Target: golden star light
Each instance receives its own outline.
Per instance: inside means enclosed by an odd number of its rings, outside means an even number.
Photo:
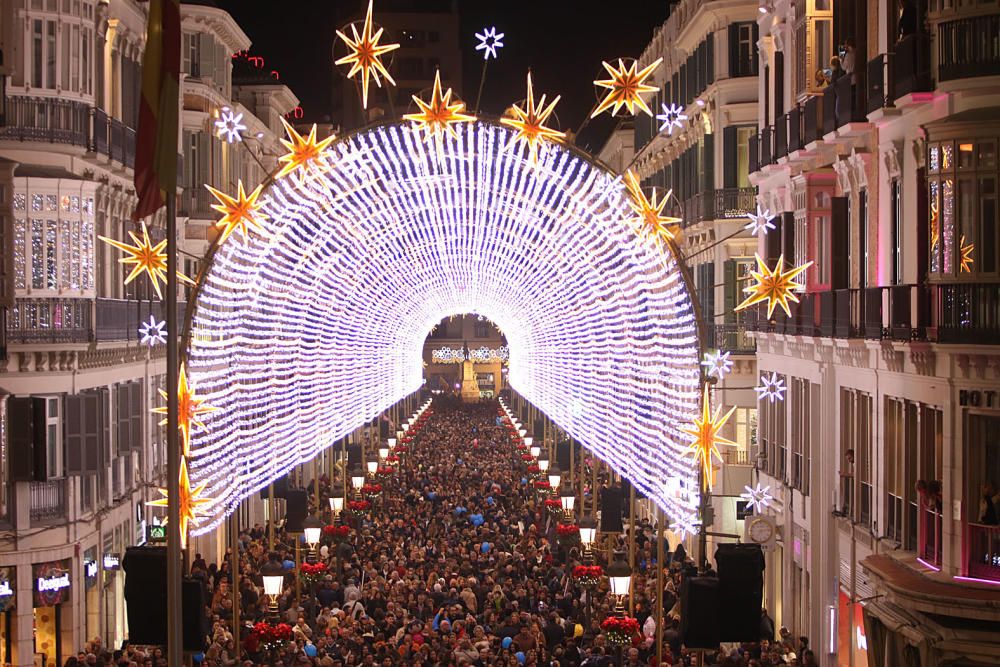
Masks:
[[[437,70],[430,103],[425,102],[416,96],[412,96],[413,101],[419,106],[421,112],[403,115],[404,119],[414,122],[414,130],[425,132],[425,138],[440,136],[446,131],[456,138],[458,134],[452,124],[475,121],[475,116],[464,114],[465,104],[459,101],[451,102],[452,88],[447,89],[443,94],[440,77],[440,71]]]
[[[204,404],[205,399],[197,397],[194,387],[190,385],[187,378],[185,365],[182,363],[178,379],[178,427],[181,437],[182,454],[188,457],[190,449],[190,438],[193,425],[205,431],[206,425],[198,418],[202,415],[218,409]],[[153,408],[153,412],[162,415],[167,415],[167,406]],[[166,401],[169,395],[160,388],[159,393]],[[168,419],[164,418],[159,425],[166,425]]]
[[[784,255],[780,256],[774,269],[769,269],[758,253],[756,259],[758,271],[751,271],[751,278],[757,282],[743,290],[750,295],[735,308],[736,312],[742,310],[752,305],[766,301],[768,305],[767,317],[770,318],[777,305],[781,305],[786,315],[791,316],[788,301],[798,302],[799,298],[794,291],[801,289],[804,285],[794,282],[794,278],[803,272],[813,264],[811,261],[787,271],[783,270]]]
[[[721,408],[717,408],[713,414],[711,410],[711,402],[708,384],[704,384],[701,415],[694,420],[692,424],[681,430],[693,438],[688,451],[693,454],[701,467],[704,476],[705,486],[710,490],[712,485],[712,471],[713,459],[722,464],[723,460],[718,445],[736,446],[736,443],[721,436],[720,433],[734,412],[736,407],[732,407],[726,414],[720,417]]]
[[[258,185],[249,195],[245,192],[243,182],[239,180],[237,197],[232,197],[206,184],[208,190],[220,203],[211,205],[213,209],[224,215],[215,225],[221,232],[219,240],[220,245],[225,242],[235,229],[240,229],[244,242],[247,237],[247,225],[255,227],[261,232],[265,231],[262,222],[267,218],[260,210],[264,203],[258,201],[264,185]]]
[[[508,148],[518,141],[528,145],[529,158],[532,163],[537,163],[538,152],[544,141],[561,141],[566,137],[565,133],[545,126],[545,122],[553,112],[556,105],[562,97],[557,95],[547,107],[544,93],[536,106],[534,98],[532,81],[530,71],[527,76],[527,98],[523,109],[516,104],[511,107],[515,118],[501,118],[500,123],[517,131],[508,144]]]
[[[213,504],[214,500],[210,498],[201,498],[207,483],[204,483],[193,489],[191,488],[186,459],[182,456],[180,465],[179,494],[180,535],[182,548],[186,547],[189,524],[198,524],[201,517],[209,515],[205,508]],[[146,502],[147,506],[168,507],[169,493],[166,488],[158,488],[162,498]]]
[[[125,252],[126,256],[119,259],[120,263],[134,266],[124,281],[126,285],[143,273],[147,274],[158,297],[162,298],[160,283],[166,284],[167,278],[167,256],[165,250],[167,243],[166,238],[155,245],[151,242],[145,223],[141,223],[142,238],[131,231],[127,232],[135,245],[131,245],[108,237],[99,236],[99,239]],[[189,284],[196,284],[191,279],[177,271],[178,278]]]
[[[657,92],[659,88],[643,83],[662,62],[662,57],[658,59],[641,70],[637,70],[638,64],[633,60],[627,67],[622,59],[619,59],[617,69],[606,61],[602,63],[611,79],[595,80],[594,85],[608,89],[608,93],[591,114],[592,119],[611,107],[614,115],[624,106],[630,114],[635,115],[637,107],[648,115],[653,115],[651,110],[642,98],[642,94],[646,93]]]
[[[373,33],[372,13],[373,9],[373,0],[369,0],[367,11],[360,35],[355,25],[351,24],[352,39],[340,30],[336,31],[337,36],[344,41],[349,50],[348,54],[335,61],[336,66],[347,64],[351,66],[346,76],[352,79],[359,71],[361,75],[362,101],[363,108],[367,109],[369,83],[372,78],[378,86],[382,86],[380,77],[384,77],[391,85],[397,85],[382,61],[382,56],[400,47],[399,43],[383,44],[379,43],[385,29],[381,28]]]
[[[647,198],[635,174],[630,169],[625,176],[626,186],[629,194],[628,205],[636,215],[628,221],[640,232],[653,238],[658,248],[662,242],[675,239],[676,225],[681,222],[680,218],[662,214],[672,192],[668,190],[663,197],[658,199],[655,190],[651,198]]]
[[[322,159],[324,153],[335,139],[333,134],[321,140],[317,140],[317,127],[315,123],[308,134],[304,136],[298,133],[283,117],[282,121],[289,139],[279,139],[289,152],[284,155],[278,157],[278,161],[282,166],[274,178],[279,179],[301,168],[305,171],[314,171],[318,173],[323,170]]]
[[[964,234],[960,238],[960,250],[961,254],[960,265],[960,272],[967,272],[971,273],[974,262],[973,253],[975,249],[975,244],[971,243],[967,244]]]

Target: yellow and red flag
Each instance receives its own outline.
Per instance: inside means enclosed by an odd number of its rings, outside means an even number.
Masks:
[[[133,220],[139,220],[156,212],[165,202],[165,197],[174,195],[177,183],[177,148],[180,54],[181,33],[179,0],[150,0],[146,45],[142,66],[142,81],[137,140],[134,183],[139,200],[133,215]]]

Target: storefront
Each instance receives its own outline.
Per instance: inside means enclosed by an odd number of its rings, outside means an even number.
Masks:
[[[16,595],[16,568],[12,566],[0,567],[0,664],[6,665],[12,662],[13,628],[13,620]]]
[[[72,559],[64,559],[58,561],[42,563],[32,565],[33,597],[33,623],[34,653],[43,665],[62,665],[64,652],[62,644],[63,624],[62,612],[64,604],[70,601]]]
[[[101,606],[99,585],[100,579],[100,564],[97,557],[98,551],[96,546],[92,546],[84,552],[84,575],[85,591],[84,600],[86,619],[85,617],[86,638],[92,638],[101,634],[100,620],[101,616]]]
[[[840,590],[839,595],[837,626],[838,635],[837,648],[837,667],[868,667],[868,648],[864,622],[863,605],[856,602],[852,604],[846,591]]]

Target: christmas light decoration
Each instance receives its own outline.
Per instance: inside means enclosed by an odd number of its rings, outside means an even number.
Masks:
[[[671,531],[677,534],[680,540],[684,540],[687,535],[697,535],[699,531],[702,522],[693,513],[680,518],[669,526]]]
[[[732,370],[734,363],[730,358],[730,352],[722,352],[720,349],[713,352],[706,352],[704,358],[701,364],[706,367],[708,376],[715,376],[721,380],[728,373]]]
[[[157,321],[151,313],[148,321],[141,324],[138,330],[141,337],[140,343],[152,347],[158,343],[164,344],[166,341],[165,321]]]
[[[281,118],[289,139],[280,139],[281,142],[289,152],[285,155],[279,156],[278,161],[282,166],[274,178],[279,179],[300,169],[309,172],[318,173],[323,170],[323,155],[335,138],[333,134],[322,140],[316,140],[317,127],[314,123],[309,133],[304,137],[295,130],[285,119]]]
[[[658,249],[663,242],[674,239],[676,226],[682,219],[663,214],[663,210],[672,194],[672,190],[668,190],[662,198],[658,199],[655,190],[650,198],[647,198],[635,174],[630,170],[625,173],[625,182],[630,196],[628,204],[634,214],[628,220],[639,233],[653,239]]]
[[[120,263],[127,265],[133,265],[132,271],[124,278],[124,284],[129,284],[138,276],[144,273],[148,276],[158,297],[162,298],[160,283],[166,284],[167,258],[165,250],[167,242],[165,238],[154,246],[151,241],[145,223],[141,223],[142,239],[131,231],[127,232],[135,245],[131,245],[108,237],[99,236],[99,239],[125,252],[126,256],[120,259]],[[194,281],[177,271],[177,277],[182,281],[193,285]]]
[[[683,113],[684,109],[675,103],[669,105],[662,103],[661,105],[663,113],[657,115],[656,119],[662,121],[659,132],[667,132],[668,136],[671,136],[674,128],[681,129],[684,121],[689,118]]]
[[[495,323],[508,340],[510,385],[674,518],[688,514],[697,506],[697,495],[681,497],[669,490],[668,479],[681,478],[697,489],[697,466],[684,452],[688,443],[682,429],[698,411],[700,354],[691,297],[676,261],[643,242],[626,223],[629,195],[620,178],[576,151],[555,143],[540,155],[536,166],[505,148],[512,131],[496,123],[476,121],[428,144],[405,123],[378,125],[332,143],[324,172],[308,179],[284,178],[270,185],[262,211],[268,215],[268,237],[251,234],[245,243],[224,243],[214,254],[191,306],[187,375],[214,412],[200,416],[207,428],[191,431],[190,479],[218,501],[192,534],[211,532],[245,498],[422,387],[424,341],[434,325],[453,313],[478,313]]]
[[[217,229],[221,230],[218,243],[222,244],[227,240],[234,230],[240,229],[244,242],[247,237],[247,226],[256,227],[259,232],[264,232],[263,221],[265,216],[259,211],[263,204],[258,199],[262,191],[262,185],[258,185],[249,195],[245,192],[243,184],[240,179],[236,198],[231,197],[209,185],[205,185],[206,189],[214,196],[219,203],[210,205],[212,209],[223,214],[222,218],[215,223]]]
[[[772,403],[783,400],[786,389],[783,378],[772,371],[770,376],[764,375],[761,376],[761,384],[754,388],[758,395],[758,400],[768,399]]]
[[[369,0],[367,11],[360,35],[354,23],[350,26],[353,39],[340,30],[336,30],[336,35],[347,45],[349,53],[335,61],[335,65],[351,65],[346,78],[353,78],[357,73],[361,73],[362,107],[367,110],[369,83],[372,78],[378,87],[382,86],[381,77],[394,86],[397,85],[382,61],[382,56],[401,47],[399,43],[379,44],[384,31],[381,27],[373,33],[373,0]]]
[[[425,102],[415,95],[411,97],[420,109],[419,113],[405,114],[403,118],[412,122],[416,131],[423,131],[426,139],[443,136],[446,131],[455,138],[459,137],[454,124],[475,121],[475,116],[464,114],[465,104],[459,101],[451,102],[452,89],[448,88],[443,94],[439,69],[436,74],[430,103]]]
[[[189,384],[184,363],[180,368],[178,380],[178,427],[181,437],[182,456],[189,456],[192,425],[204,430],[206,426],[199,418],[217,409],[206,404],[205,399],[197,397],[194,387]],[[152,408],[153,413],[161,414],[165,416],[160,425],[167,425],[167,406]],[[159,393],[164,400],[168,400],[168,393],[160,388]]]
[[[203,483],[192,489],[190,482],[187,463],[184,457],[182,457],[180,467],[179,491],[180,535],[182,548],[186,547],[189,529],[191,524],[198,524],[202,518],[209,515],[207,509],[215,502],[212,498],[201,497],[207,484]],[[169,500],[169,491],[165,488],[159,488],[158,490],[162,497],[156,500],[148,501],[147,505],[167,508]]]
[[[787,271],[783,270],[784,260],[781,254],[774,269],[769,269],[762,258],[757,253],[756,258],[758,270],[751,272],[751,277],[756,281],[755,285],[748,286],[743,291],[750,295],[734,309],[739,311],[757,303],[768,302],[767,318],[771,317],[776,307],[780,304],[787,315],[791,316],[788,301],[800,302],[794,291],[804,288],[802,284],[794,282],[794,278],[814,264],[811,261]]]
[[[741,498],[747,501],[747,505],[755,514],[760,512],[771,505],[773,497],[769,492],[770,486],[762,486],[759,481],[754,488],[745,485],[746,492],[740,494]]]
[[[507,147],[519,142],[528,146],[529,158],[533,164],[537,163],[539,149],[546,141],[562,141],[567,134],[545,126],[545,122],[552,113],[561,96],[556,96],[546,108],[546,95],[542,96],[536,107],[534,97],[530,71],[527,76],[527,96],[524,110],[515,103],[512,107],[514,118],[501,118],[501,123],[517,131]]]
[[[595,80],[594,85],[608,90],[603,100],[597,105],[592,113],[591,118],[596,117],[608,109],[612,108],[612,114],[617,114],[623,105],[631,115],[635,115],[637,107],[651,117],[652,112],[642,98],[642,94],[656,92],[659,88],[643,83],[648,78],[662,62],[662,57],[639,71],[637,61],[631,61],[627,66],[623,59],[619,59],[617,69],[606,61],[602,63],[611,79]]]
[[[711,400],[708,383],[704,385],[701,415],[695,418],[691,425],[682,430],[693,438],[688,449],[688,453],[693,455],[701,467],[704,477],[706,488],[711,489],[713,483],[712,478],[713,458],[721,464],[723,460],[717,445],[736,446],[736,443],[721,436],[721,431],[734,412],[736,407],[732,407],[725,415],[720,417],[721,408],[716,408],[714,415],[711,410]]]
[[[971,273],[974,262],[973,253],[975,249],[975,244],[971,243],[967,244],[964,234],[960,238],[960,250],[961,254],[960,265],[960,272],[967,272]]]
[[[214,124],[217,136],[231,144],[235,142],[242,141],[242,132],[248,129],[243,122],[243,113],[236,113],[229,106],[224,106],[220,111],[219,115]]]
[[[502,48],[503,44],[504,33],[497,33],[495,27],[491,27],[486,29],[481,33],[476,33],[475,37],[481,41],[474,49],[484,51],[484,60],[489,60],[491,57],[497,59],[497,49]]]
[[[491,349],[484,346],[477,349],[469,349],[469,359],[473,361],[486,363],[498,361],[505,362],[509,359],[509,351],[507,347],[503,346],[499,348]],[[432,350],[432,360],[436,363],[460,363],[465,361],[465,350],[461,348],[451,348],[446,346],[438,349]]]
[[[775,229],[774,223],[772,222],[775,216],[771,214],[769,210],[762,209],[758,203],[756,213],[747,213],[746,216],[750,221],[745,227],[751,234],[756,236],[758,232],[766,235],[769,230]]]

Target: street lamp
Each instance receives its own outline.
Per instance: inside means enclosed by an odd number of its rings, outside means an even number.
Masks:
[[[532,448],[533,446],[533,438],[529,436],[530,437],[525,437],[523,438],[523,442],[527,447]],[[537,457],[537,452],[532,455]]]
[[[572,486],[569,483],[563,486],[560,497],[561,505],[564,515],[566,521],[569,522],[572,520],[575,506],[575,497]]]
[[[388,448],[391,450],[395,449],[398,439],[401,439],[401,437],[399,438],[388,438],[387,441]]]
[[[282,565],[278,562],[276,553],[271,553],[268,560],[260,569],[263,582],[264,591],[269,603],[268,611],[271,616],[276,618],[278,614],[278,599],[282,593],[285,571]]]
[[[529,445],[529,452],[532,457],[537,459],[539,457],[541,449],[538,445]],[[529,438],[525,440],[531,440]]]
[[[607,569],[606,573],[609,579],[612,594],[616,596],[617,600],[616,613],[620,614],[624,614],[624,600],[629,594],[631,584],[632,572],[631,568],[625,559],[625,553],[622,551],[616,551],[614,555],[614,559]]]
[[[527,432],[527,430],[522,428],[518,430],[519,435],[523,438],[526,436]]]
[[[344,498],[343,491],[337,490],[330,496],[329,501],[331,511],[333,515],[333,520],[336,521],[339,517],[344,505]]]
[[[549,467],[547,474],[548,480],[553,493],[554,494],[556,493],[561,482],[561,472],[557,463]]]
[[[378,451],[379,460],[383,461],[389,456],[390,450],[390,446],[386,445],[379,448]]]
[[[317,548],[319,543],[322,530],[324,526],[323,522],[314,515],[308,515],[303,522],[303,531],[306,543],[309,549],[309,556],[315,560]]]
[[[538,458],[538,464],[540,472],[545,473],[549,470],[549,464],[550,463],[548,458]]]
[[[371,457],[367,460],[366,465],[368,474],[374,477],[377,471],[379,463],[377,458]]]
[[[353,488],[356,493],[359,493],[365,481],[365,473],[359,468],[355,467],[351,473],[351,483]]]
[[[581,542],[585,559],[592,562],[593,558],[592,546],[596,540],[597,525],[596,520],[588,516],[582,518],[579,523],[579,529]]]

